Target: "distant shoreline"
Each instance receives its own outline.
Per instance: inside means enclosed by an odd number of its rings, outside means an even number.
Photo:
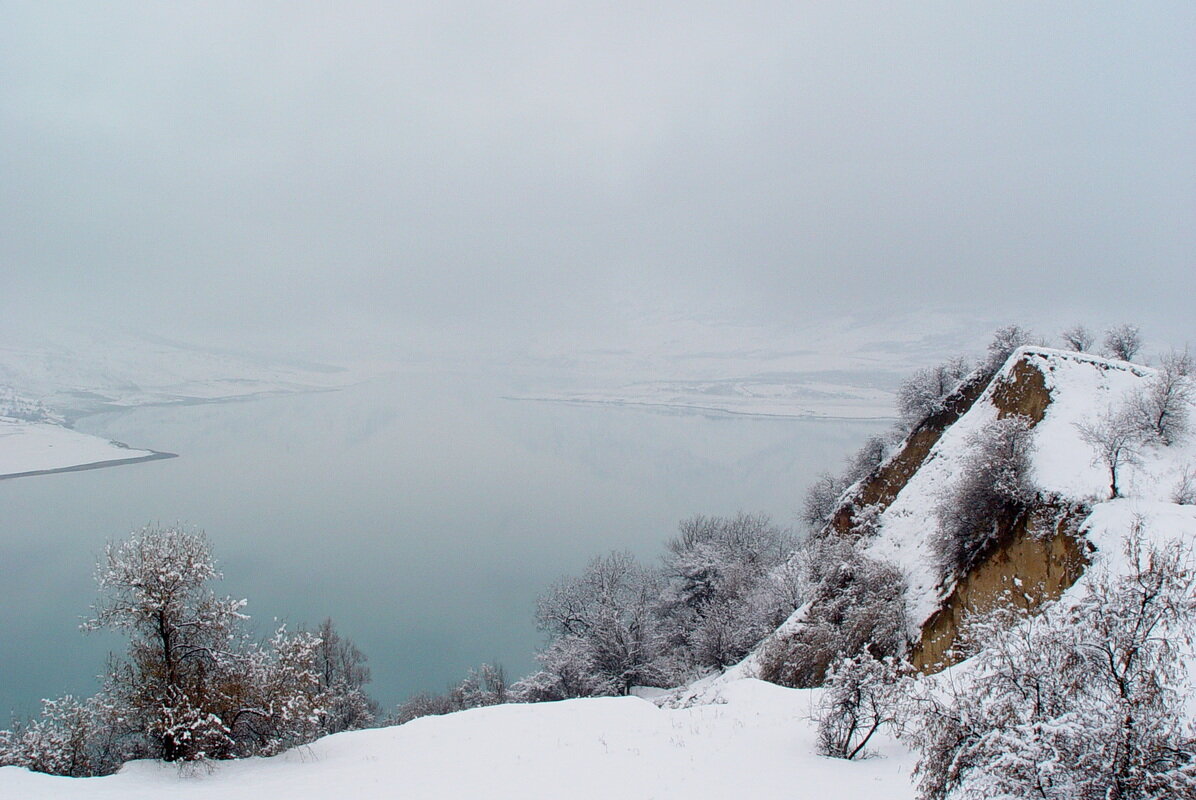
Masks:
[[[666,410],[705,415],[712,414],[764,420],[859,422],[891,422],[899,419],[893,415],[872,415],[866,416],[821,414],[816,412],[798,413],[784,413],[757,411],[746,409],[739,410],[721,407],[684,403],[657,402],[648,400],[585,398],[501,395],[501,399],[512,401],[551,403],[570,405],[592,405],[610,407]]]
[[[179,457],[176,453],[149,451],[148,455],[119,459],[113,459],[63,467],[4,474],[0,474],[0,480],[5,480],[25,477],[92,470]]]

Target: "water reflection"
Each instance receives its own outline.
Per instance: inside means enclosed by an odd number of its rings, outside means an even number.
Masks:
[[[206,528],[226,575],[223,590],[250,599],[248,610],[263,633],[277,618],[313,625],[328,614],[370,657],[376,697],[389,706],[416,690],[437,690],[483,660],[500,660],[514,676],[532,668],[531,654],[540,641],[531,619],[535,595],[556,576],[580,569],[593,554],[620,547],[654,559],[680,518],[695,513],[768,512],[784,523],[792,520],[805,485],[883,424],[754,419],[504,400],[501,381],[475,377],[407,374],[336,392],[279,397],[243,403],[145,409],[90,418],[78,427],[133,444],[180,453],[181,458],[126,467],[0,482],[0,604],[0,711],[32,712],[39,697],[92,692],[106,652],[121,643],[110,636],[78,633],[75,626],[95,597],[91,571],[103,543],[149,521],[184,521]]]

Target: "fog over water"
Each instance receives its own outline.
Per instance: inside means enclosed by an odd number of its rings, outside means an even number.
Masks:
[[[801,491],[818,469],[831,465],[884,423],[761,419],[505,400],[501,377],[410,372],[339,391],[234,403],[146,409],[86,418],[79,429],[182,454],[177,460],[0,482],[0,536],[7,556],[0,606],[21,611],[0,616],[0,712],[33,710],[40,697],[90,692],[107,650],[121,647],[120,639],[75,630],[96,595],[91,572],[104,543],[150,521],[182,521],[204,527],[226,576],[220,590],[246,598],[258,632],[270,631],[274,617],[313,625],[328,614],[370,656],[376,696],[390,706],[417,690],[438,690],[484,660],[499,660],[516,676],[529,671],[540,638],[533,625],[534,597],[560,574],[579,571],[592,556],[620,547],[654,560],[682,517],[760,510],[789,525],[800,505]]]
[[[959,350],[975,353],[995,324],[1026,323],[1049,338],[1070,324],[1141,323],[1149,355],[1196,341],[1196,4],[1189,2],[925,3],[813,2],[407,3],[0,3],[0,379],[37,400],[107,391],[101,402],[218,395],[236,381],[253,384],[272,363],[344,365],[375,380],[340,391],[228,404],[151,408],[84,418],[80,430],[182,455],[175,460],[0,483],[0,714],[67,691],[88,692],[112,640],[73,630],[94,597],[91,569],[103,543],[151,520],[205,527],[229,580],[263,632],[275,616],[313,624],[328,614],[371,656],[377,695],[388,704],[417,689],[437,689],[480,660],[501,659],[514,675],[531,667],[533,598],[552,578],[615,546],[653,558],[682,516],[763,510],[788,523],[807,482],[882,424],[749,418],[502,399],[513,394],[674,397],[818,401],[863,387],[870,403],[910,371]],[[298,371],[269,372],[263,385],[304,385]],[[77,338],[67,325],[104,332]]]

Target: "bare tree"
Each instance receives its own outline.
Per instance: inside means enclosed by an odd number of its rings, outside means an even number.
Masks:
[[[1147,383],[1145,387],[1130,398],[1129,409],[1147,436],[1156,439],[1164,445],[1170,445],[1182,438],[1187,431],[1192,402],[1195,393],[1192,378],[1192,358],[1186,350],[1181,353],[1174,351],[1163,356],[1157,372]]]
[[[1095,337],[1090,330],[1081,324],[1076,324],[1062,332],[1061,337],[1066,347],[1071,350],[1079,352],[1090,352],[1095,341]]]
[[[1172,502],[1183,505],[1196,505],[1196,468],[1189,464],[1182,471],[1172,493]]]
[[[1126,409],[1115,410],[1110,408],[1091,423],[1074,423],[1080,436],[1094,451],[1093,464],[1104,464],[1109,472],[1111,498],[1120,497],[1119,475],[1122,467],[1141,463],[1138,449],[1142,442],[1142,427],[1133,413]]]
[[[1132,362],[1142,345],[1139,326],[1128,323],[1123,323],[1107,330],[1103,342],[1103,353],[1109,357]]]

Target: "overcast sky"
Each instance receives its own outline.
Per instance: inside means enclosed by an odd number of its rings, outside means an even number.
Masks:
[[[1001,315],[1023,308],[1117,315],[1174,330],[1189,326],[1196,295],[1196,4],[1182,3],[621,3],[509,2],[359,3],[16,3],[0,4],[0,311],[7,319],[119,321],[192,338],[269,344],[378,325],[500,338],[600,326],[636,309],[685,309],[782,325],[813,313],[863,312],[946,304]]]

